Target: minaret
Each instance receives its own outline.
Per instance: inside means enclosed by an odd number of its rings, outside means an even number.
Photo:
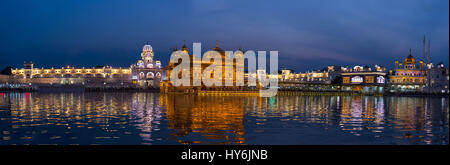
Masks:
[[[216,48],[218,48],[218,40],[216,40]]]
[[[427,62],[430,63],[431,63],[430,58],[431,52],[430,45],[430,41],[429,39],[428,46],[428,51]]]
[[[426,57],[426,38],[424,34],[423,45],[423,53],[422,51],[423,55],[423,60],[425,63]]]

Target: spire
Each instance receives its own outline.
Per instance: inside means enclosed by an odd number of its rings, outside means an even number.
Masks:
[[[187,53],[188,53],[188,50],[185,43],[185,39],[184,42],[184,43],[181,49],[183,51]]]
[[[186,48],[186,43],[184,39],[184,45],[183,43],[182,49]]]
[[[429,40],[428,45],[428,53],[427,62],[430,63],[431,63],[430,58],[431,53],[430,44],[431,40]]]
[[[424,34],[423,45],[423,53],[422,51],[423,55],[423,60],[425,63],[426,57],[426,38]]]
[[[222,52],[221,48],[219,48],[218,44],[218,40],[216,40],[216,47],[211,49],[217,51]]]

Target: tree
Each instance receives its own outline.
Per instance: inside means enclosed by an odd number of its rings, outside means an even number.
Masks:
[[[11,69],[14,67],[9,66],[7,67],[0,72],[0,74],[7,75],[11,75]]]

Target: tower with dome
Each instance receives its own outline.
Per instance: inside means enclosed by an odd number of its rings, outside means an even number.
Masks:
[[[415,91],[419,92],[422,91],[426,84],[427,79],[426,64],[424,61],[420,60],[418,65],[415,58],[412,55],[410,48],[409,54],[403,61],[403,63],[395,60],[395,70],[390,72],[390,77],[391,90],[403,92],[408,92]]]
[[[131,70],[131,75],[132,83],[136,85],[141,88],[159,88],[159,84],[164,78],[165,80],[165,72],[163,67],[162,69],[161,63],[160,61],[154,58],[154,53],[151,45],[147,43],[144,46],[141,53],[141,58],[135,63],[130,66]]]

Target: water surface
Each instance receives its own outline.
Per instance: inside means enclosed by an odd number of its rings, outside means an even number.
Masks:
[[[421,145],[425,144],[448,145],[449,127],[449,97],[385,97],[363,96],[278,96],[270,98],[255,97],[168,95],[156,93],[97,93],[93,92],[81,93],[0,93],[0,145],[20,144],[78,144],[85,145],[96,144],[113,145],[150,144],[257,144],[329,145],[375,145],[379,144],[398,145]]]

